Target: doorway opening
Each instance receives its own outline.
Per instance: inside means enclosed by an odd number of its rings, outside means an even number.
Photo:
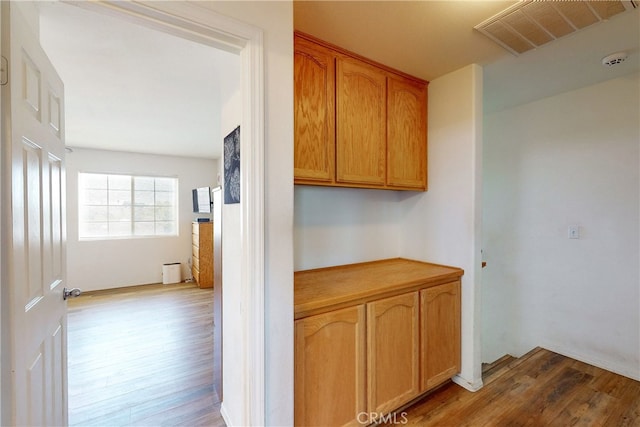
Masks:
[[[100,291],[134,283],[152,283],[160,265],[168,260],[180,260],[184,266],[191,265],[191,221],[197,218],[191,213],[189,196],[192,188],[206,185],[214,187],[220,174],[219,161],[192,157],[202,153],[202,157],[221,156],[222,129],[235,126],[237,122],[226,123],[220,105],[239,92],[240,63],[238,54],[230,53],[107,15],[60,3],[39,5],[41,44],[65,81],[67,145],[74,148],[67,156],[67,210],[70,220],[67,234],[68,282],[87,291]],[[77,175],[80,171],[97,173],[152,174],[160,176],[176,176],[179,183],[179,232],[176,238],[81,240],[77,231],[78,195]],[[114,384],[127,384],[127,376],[141,358],[127,355],[144,353],[145,341],[134,340],[122,348],[122,336],[109,330],[92,335],[102,339],[83,343],[82,326],[74,323],[79,320],[98,328],[103,311],[91,304],[78,303],[82,308],[81,313],[96,309],[96,319],[79,316],[77,312],[69,312],[69,413],[71,425],[90,421],[81,414],[101,414],[97,419],[98,424],[108,421],[109,403],[119,416],[133,416],[134,408],[146,405],[136,398],[136,390],[148,397],[149,389],[144,384],[128,382],[129,390],[114,391]],[[221,394],[221,339],[214,341],[214,374],[217,394]],[[125,320],[130,311],[107,310],[114,318],[103,323],[122,331],[122,316]],[[162,334],[155,337],[163,348],[172,346],[172,335]],[[173,303],[181,306],[186,292],[193,294],[192,288],[179,294],[174,288]],[[129,301],[128,308],[140,310],[141,322],[149,302],[138,306]],[[148,295],[148,291],[134,292],[124,288],[123,296]],[[88,365],[81,354],[90,354],[95,361]],[[221,321],[215,320],[216,337],[220,337]],[[136,335],[140,330],[137,324],[125,336]],[[116,368],[114,372],[101,372],[107,365]],[[211,299],[210,293],[200,291],[201,298]],[[190,278],[190,269],[183,268],[183,277]],[[100,356],[109,355],[100,369]],[[128,395],[131,399],[130,407],[122,402]],[[105,344],[119,352],[105,351]],[[164,376],[164,383],[172,381],[170,376]],[[136,217],[134,206],[128,213]],[[112,299],[116,296],[113,290],[108,294]],[[131,411],[121,411],[123,404]],[[220,403],[216,396],[212,406]],[[186,306],[197,306],[192,300]],[[161,363],[157,369],[167,370]],[[107,220],[112,221],[110,208]],[[171,160],[163,156],[174,154]],[[156,323],[162,319],[147,319]],[[137,417],[145,416],[143,410]]]
[[[240,54],[242,69],[241,95],[239,121],[244,131],[241,146],[245,155],[242,160],[241,180],[242,203],[240,207],[239,229],[236,236],[241,248],[242,258],[229,265],[225,262],[225,269],[230,268],[240,272],[242,300],[246,302],[248,309],[246,318],[242,319],[243,340],[242,345],[249,357],[243,362],[247,376],[252,377],[251,392],[244,393],[244,401],[248,422],[260,424],[264,416],[264,330],[262,326],[264,277],[263,174],[263,88],[262,33],[256,28],[225,19],[212,11],[193,4],[166,5],[172,12],[164,12],[139,4],[77,4],[104,12],[176,35]]]

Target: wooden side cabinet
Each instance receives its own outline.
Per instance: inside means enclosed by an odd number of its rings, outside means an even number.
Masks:
[[[367,304],[368,407],[370,412],[381,413],[387,413],[408,402],[419,394],[419,298],[418,291],[384,299]]]
[[[360,426],[357,417],[358,413],[366,412],[365,378],[366,370],[365,345],[365,305],[357,306],[300,319],[295,322],[295,406],[294,417],[296,426]]]
[[[213,275],[214,271],[213,260],[213,222],[194,222],[192,225],[192,275],[194,280],[200,288],[209,288],[213,287]]]
[[[422,361],[421,386],[422,390],[428,390],[451,378],[460,371],[461,316],[460,281],[457,281],[425,289],[420,292],[421,320],[421,348]]]

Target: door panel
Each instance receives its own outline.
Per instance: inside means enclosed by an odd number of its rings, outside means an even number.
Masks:
[[[365,310],[364,305],[360,305],[304,318],[295,321],[295,378],[294,382],[295,410],[295,426],[361,426],[358,415],[366,412],[366,363]]]
[[[36,353],[28,360],[33,360],[29,363],[27,372],[28,384],[28,389],[27,396],[29,397],[28,404],[28,417],[29,425],[34,426],[40,426],[44,425],[43,403],[44,389],[44,363],[43,348],[41,347],[36,350]]]
[[[43,165],[41,160],[42,154],[42,148],[23,138],[22,155],[22,160],[24,171],[24,190],[26,197],[26,203],[24,207],[25,213],[27,220],[24,227],[28,257],[26,259],[28,268],[27,281],[27,285],[28,291],[27,296],[26,307],[30,307],[38,302],[43,297],[42,274],[42,262],[32,262],[38,260],[41,256],[42,249],[41,244],[41,227],[40,218],[42,213],[40,199],[42,193],[41,184],[42,180],[41,174]]]
[[[49,189],[48,193],[49,199],[49,217],[47,223],[51,247],[49,248],[50,254],[48,260],[51,278],[50,282],[53,284],[63,279],[63,266],[62,264],[64,243],[62,237],[65,233],[65,222],[63,214],[62,184],[64,180],[63,177],[63,165],[62,160],[50,154],[49,159]]]
[[[394,77],[388,79],[387,134],[387,185],[391,187],[405,188],[426,189],[427,165],[427,130],[426,125],[427,109],[427,87]]]
[[[336,174],[338,182],[383,185],[385,181],[386,125],[386,75],[381,71],[367,64],[354,60],[339,58],[337,62],[336,80],[337,124],[336,159]]]
[[[49,127],[56,137],[61,138],[61,125],[62,121],[61,110],[61,99],[54,93],[50,91],[49,94],[48,113],[49,123]]]
[[[63,371],[59,369],[54,369],[52,373],[46,377],[52,382],[45,388],[51,392],[51,398],[53,403],[50,407],[50,413],[48,419],[52,419],[58,425],[66,425],[66,414],[67,408],[66,395],[66,376],[63,376]],[[53,360],[52,367],[62,366],[63,362],[66,367],[66,359],[62,359],[66,352],[66,321],[64,324],[61,318],[53,331],[51,338]]]
[[[460,299],[462,282],[458,281],[425,289],[420,292],[421,306],[421,345],[422,365],[421,386],[422,390],[431,389],[452,377],[460,371],[461,357],[461,304]]]
[[[8,235],[12,241],[7,256],[9,287],[10,328],[9,357],[11,368],[11,393],[3,393],[3,398],[11,399],[11,425],[67,425],[66,356],[66,304],[63,298],[63,289],[66,284],[64,161],[64,109],[63,84],[40,46],[21,10],[24,6],[16,2],[2,2],[2,55],[9,59],[9,85],[3,88],[2,97],[3,123],[9,124],[10,132],[3,133],[2,138],[11,167],[9,178],[10,193],[3,198],[11,203]]]
[[[295,141],[294,160],[294,179],[304,181],[332,182],[334,178],[335,150],[335,59],[333,54],[328,50],[300,38],[296,37],[294,48],[294,128]]]
[[[370,412],[385,413],[402,405],[418,395],[419,391],[419,301],[418,292],[413,292],[367,303],[367,333],[368,351],[367,355],[368,381],[368,407]]]
[[[28,55],[23,51],[20,59],[22,63],[21,71],[23,75],[22,78],[22,84],[23,88],[22,92],[23,100],[25,104],[25,110],[32,114],[36,120],[40,120],[41,107],[40,92],[40,71]]]

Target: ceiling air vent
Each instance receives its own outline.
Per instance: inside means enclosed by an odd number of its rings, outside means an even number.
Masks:
[[[599,22],[618,14],[638,7],[637,1],[548,1],[526,0],[518,3],[479,24],[474,28],[487,36],[513,54],[518,55]]]

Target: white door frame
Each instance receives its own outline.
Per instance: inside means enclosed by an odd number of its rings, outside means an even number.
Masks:
[[[79,1],[70,3],[113,15],[221,49],[240,54],[242,75],[241,79],[242,107],[241,127],[242,131],[241,146],[241,236],[242,252],[240,289],[245,308],[242,327],[242,338],[246,354],[243,364],[246,377],[250,382],[246,384],[242,407],[244,407],[243,420],[237,420],[243,425],[265,425],[265,419],[264,270],[264,88],[263,33],[261,29],[219,14],[195,2],[123,2],[111,1],[87,2]],[[6,392],[8,385],[2,377],[0,393]],[[7,332],[3,321],[2,340]],[[3,236],[2,246],[6,244],[6,236]],[[6,416],[4,409],[0,415]]]
[[[9,349],[5,352],[5,342],[9,342],[8,319],[8,293],[7,286],[9,282],[8,277],[8,268],[6,261],[7,245],[10,243],[6,234],[8,217],[7,211],[9,194],[5,189],[5,147],[0,146],[0,346],[1,354],[10,354]],[[9,399],[3,397],[9,391],[9,368],[6,360],[0,356],[0,425],[7,425],[10,421],[10,408],[8,404]],[[2,44],[2,9],[0,6],[0,47]],[[0,121],[2,117],[2,104],[0,101]],[[0,131],[6,132],[2,125],[0,125]]]

